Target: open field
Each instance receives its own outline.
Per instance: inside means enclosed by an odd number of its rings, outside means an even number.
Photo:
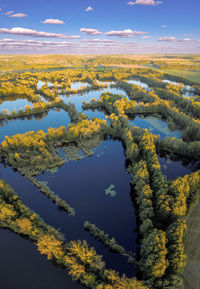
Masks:
[[[174,75],[186,77],[188,79],[193,81],[197,81],[200,82],[200,69],[199,71],[187,70],[175,70],[171,69],[173,70],[167,69],[169,70],[161,69],[157,69],[160,71]]]
[[[184,279],[182,288],[185,289],[195,289],[200,288],[200,248],[199,244],[200,238],[200,201],[199,201],[197,205],[187,219],[187,232],[184,243],[185,245],[185,250],[187,257],[187,263],[186,267],[184,271]]]

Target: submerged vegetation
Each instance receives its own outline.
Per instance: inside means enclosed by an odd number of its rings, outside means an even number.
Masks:
[[[75,210],[63,199],[52,191],[45,183],[38,180],[37,176],[42,172],[51,171],[60,168],[65,162],[79,160],[83,155],[91,157],[96,147],[107,138],[117,139],[122,142],[126,159],[126,168],[131,177],[131,196],[136,209],[138,224],[138,252],[136,258],[115,240],[95,225],[85,220],[84,228],[111,250],[127,258],[128,262],[133,263],[137,269],[137,278],[120,277],[116,270],[106,268],[101,256],[83,240],[69,241],[57,230],[50,226],[26,206],[9,185],[0,180],[0,226],[11,230],[32,240],[42,255],[66,268],[73,279],[79,281],[88,288],[112,289],[179,289],[182,283],[182,275],[187,262],[184,246],[184,239],[187,233],[187,217],[199,201],[200,187],[200,170],[176,179],[168,180],[162,173],[158,154],[167,154],[200,162],[200,84],[193,80],[161,71],[175,67],[155,59],[151,60],[151,68],[141,66],[149,64],[148,58],[144,61],[123,57],[98,57],[91,58],[60,56],[60,67],[57,66],[57,56],[52,57],[51,65],[46,63],[46,55],[41,60],[41,66],[32,63],[28,56],[25,60],[25,66],[19,56],[15,62],[16,73],[1,73],[0,102],[27,99],[32,105],[16,111],[5,110],[0,115],[0,120],[23,118],[58,108],[67,112],[72,122],[56,128],[49,127],[48,132],[30,130],[23,133],[5,137],[0,146],[0,157],[4,166],[9,165],[27,179],[39,190],[70,215],[75,216]],[[148,130],[134,125],[134,118],[139,115],[144,116],[152,116],[167,123],[170,130],[181,131],[181,139],[166,137],[162,139]],[[106,88],[106,91],[98,97],[85,101],[81,99],[89,92],[98,92]],[[86,113],[97,111],[104,114],[104,118],[90,118]],[[105,191],[105,195],[116,196],[115,186],[111,184]],[[72,99],[78,95],[82,104],[82,111],[78,111]],[[135,84],[128,83],[127,80],[135,80],[146,85],[145,89]],[[71,85],[76,82],[85,83],[80,88],[72,89]],[[125,65],[141,65],[136,67],[109,67],[120,64]],[[120,89],[123,94],[112,93],[112,89]],[[34,72],[24,71],[28,67],[34,68]],[[5,68],[5,72],[11,69],[8,62]],[[184,69],[183,65],[176,64],[178,69]],[[190,67],[196,71],[198,65],[196,64]],[[66,102],[70,95],[71,102]]]
[[[117,193],[114,189],[115,187],[116,186],[112,184],[105,190],[105,194],[107,195],[111,195],[109,196],[115,197]]]
[[[109,239],[109,235],[104,233],[104,231],[99,229],[95,224],[91,224],[90,222],[86,221],[84,224],[84,228],[88,231],[89,231],[91,235],[92,235],[99,240],[106,246],[111,250],[112,250],[118,253],[123,256],[127,257],[128,258],[128,262],[135,264],[136,264],[136,261],[134,257],[133,258],[133,253],[129,252],[126,252],[126,251],[123,247],[118,244],[114,237],[110,238]]]

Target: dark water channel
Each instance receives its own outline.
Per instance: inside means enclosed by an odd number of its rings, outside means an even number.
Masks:
[[[112,252],[101,243],[89,234],[83,227],[84,222],[88,220],[96,225],[118,241],[127,251],[135,252],[137,247],[136,241],[137,235],[135,232],[136,226],[136,219],[130,193],[130,186],[131,176],[126,172],[125,159],[122,146],[119,141],[109,140],[103,142],[96,148],[92,157],[87,157],[77,161],[69,161],[54,173],[47,172],[38,176],[39,180],[48,182],[48,186],[57,194],[64,199],[76,210],[76,216],[69,216],[66,212],[58,210],[58,207],[43,195],[27,180],[9,167],[5,168],[0,164],[0,177],[10,184],[23,200],[27,206],[40,215],[44,221],[60,230],[65,236],[67,240],[86,239],[90,246],[94,246],[98,254],[102,255],[107,268],[113,268],[121,273],[125,273],[129,276],[134,276],[135,272],[134,266],[127,262],[126,258]],[[105,190],[112,184],[115,185],[116,196],[114,197],[105,194]],[[38,254],[36,250],[32,253],[32,247],[30,246],[30,263],[32,258],[31,255]],[[23,274],[19,266],[17,269],[19,276]],[[21,244],[22,256],[23,252],[24,241]],[[18,245],[20,248],[20,241]],[[9,245],[7,249],[9,252]]]

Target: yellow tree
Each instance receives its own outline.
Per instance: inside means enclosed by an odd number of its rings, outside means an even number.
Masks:
[[[47,258],[50,259],[54,258],[58,259],[62,258],[64,254],[62,244],[64,242],[57,240],[55,236],[51,234],[46,234],[39,238],[37,243],[38,249],[39,250],[41,254],[43,254],[47,255]]]

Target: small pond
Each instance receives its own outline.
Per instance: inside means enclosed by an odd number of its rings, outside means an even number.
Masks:
[[[13,100],[5,101],[0,104],[0,113],[4,112],[3,111],[3,110],[7,110],[7,108],[10,112],[11,113],[13,111],[17,112],[21,109],[24,110],[26,105],[31,106],[32,108],[32,103],[30,102],[26,99],[16,99],[18,100]]]
[[[161,139],[165,138],[167,136],[171,137],[175,137],[179,139],[181,138],[181,132],[177,130],[171,131],[168,126],[167,122],[164,121],[156,117],[152,116],[143,117],[139,116],[136,116],[133,120],[129,120],[129,124],[132,126],[137,126],[144,129],[148,129],[151,132],[156,135],[160,135]]]
[[[138,80],[130,79],[132,80],[127,80],[127,83],[137,85],[143,88],[144,89],[146,89],[150,87],[145,83],[142,82]]]

